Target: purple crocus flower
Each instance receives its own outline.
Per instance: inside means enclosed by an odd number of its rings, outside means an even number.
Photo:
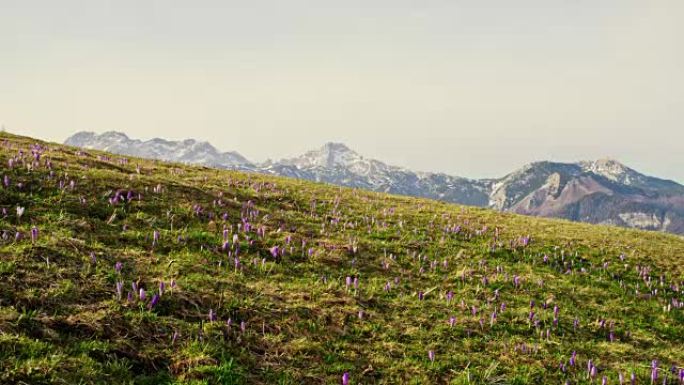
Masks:
[[[121,300],[123,291],[123,282],[119,281],[116,282],[116,287],[117,299],[120,300]]]
[[[216,321],[217,318],[215,313],[212,308],[211,310],[210,308],[208,315],[209,321],[212,322]]]
[[[115,267],[115,271],[118,273],[120,273],[122,269],[123,265],[122,262],[118,261],[117,263],[116,261]]]
[[[435,357],[435,352],[433,350],[429,350],[428,353],[428,357],[432,363],[433,361],[434,363]]]
[[[158,303],[160,298],[159,294],[155,293],[152,298],[149,304],[148,305],[148,309],[153,309]]]
[[[348,372],[344,372],[341,379],[341,384],[344,385],[349,385],[350,380],[350,376]]]
[[[159,294],[160,296],[163,295],[163,294],[165,290],[165,283],[162,281],[160,281],[159,286]]]
[[[34,225],[31,229],[31,238],[33,243],[35,243],[36,242],[38,238],[39,232],[38,228],[35,226]]]
[[[141,301],[145,301],[146,297],[146,290],[145,292],[144,288],[140,288],[139,291],[139,298]]]

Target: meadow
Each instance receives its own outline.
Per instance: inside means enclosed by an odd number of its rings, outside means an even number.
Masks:
[[[0,384],[605,384],[684,384],[684,239],[674,235],[521,216],[415,198],[383,194],[277,177],[123,157],[2,133],[0,144]]]

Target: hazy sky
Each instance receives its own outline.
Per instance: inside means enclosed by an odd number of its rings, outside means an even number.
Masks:
[[[191,137],[209,141],[222,150],[236,150],[254,161],[291,156],[330,141],[342,141],[364,155],[411,168],[476,177],[500,176],[529,161],[547,159],[562,161],[614,157],[643,172],[684,182],[684,0],[542,0],[404,1],[400,0],[148,1],[0,0],[0,121],[10,131],[60,142],[78,130],[119,130],[142,140],[156,136],[174,139]]]

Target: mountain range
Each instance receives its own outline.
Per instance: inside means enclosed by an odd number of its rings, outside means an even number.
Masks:
[[[221,152],[209,143],[194,140],[172,141],[156,138],[145,141],[133,139],[120,132],[111,131],[103,133],[80,132],[68,138],[65,144],[83,148],[101,150],[124,155],[255,172],[302,179],[395,194],[415,196],[527,215],[559,218],[584,222],[684,234],[684,187],[676,182],[644,175],[612,159],[566,163],[544,161],[529,164],[501,178],[489,179],[471,179],[439,173],[416,172],[362,156],[342,143],[330,143],[297,157],[260,163],[250,161],[236,152]]]

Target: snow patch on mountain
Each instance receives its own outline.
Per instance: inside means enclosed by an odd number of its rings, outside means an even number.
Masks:
[[[662,224],[661,220],[653,213],[638,212],[619,213],[618,215],[625,223],[631,227],[643,229],[656,229],[661,228]]]
[[[584,161],[577,163],[582,167],[584,172],[591,173],[602,176],[610,180],[627,186],[631,186],[646,183],[648,178],[623,164],[613,159],[606,158],[593,161]]]

